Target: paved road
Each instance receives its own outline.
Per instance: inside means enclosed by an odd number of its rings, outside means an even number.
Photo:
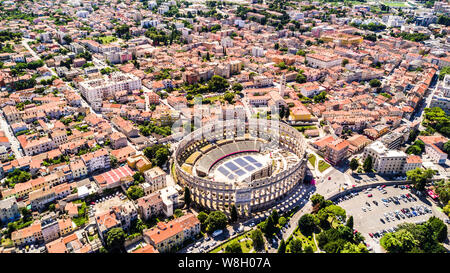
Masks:
[[[422,127],[422,122],[424,118],[424,113],[425,113],[424,109],[429,107],[429,106],[434,95],[437,90],[438,86],[438,83],[436,83],[435,82],[434,87],[428,89],[427,94],[428,92],[428,94],[423,101],[423,102],[418,112],[416,113],[414,118],[413,121],[420,121],[419,130],[424,130],[426,129],[423,125]],[[439,74],[439,71],[437,71],[437,74]]]
[[[11,149],[14,153],[16,159],[23,157],[22,151],[21,153],[20,150],[20,144],[17,139],[13,133],[11,128],[5,118],[1,109],[0,111],[0,127],[3,132],[4,132],[6,137],[8,138],[11,145]]]

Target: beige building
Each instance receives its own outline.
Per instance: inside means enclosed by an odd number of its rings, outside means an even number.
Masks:
[[[372,164],[373,168],[377,173],[384,174],[395,174],[404,172],[404,167],[407,158],[407,154],[401,151],[393,150],[389,150],[383,143],[379,141],[375,141],[369,145],[365,148],[363,156],[364,161],[368,156],[372,156]]]
[[[70,168],[72,172],[72,175],[73,179],[76,179],[84,177],[88,174],[88,170],[85,164],[82,160],[75,160],[77,161],[70,162]]]
[[[22,121],[20,112],[19,112],[15,106],[13,106],[7,105],[9,106],[5,106],[2,110],[5,117],[9,124],[10,123],[14,123]]]
[[[138,199],[137,202],[139,215],[145,220],[147,220],[154,216],[156,216],[162,214],[164,205],[163,200],[159,192],[155,192],[153,193],[145,196]]]
[[[166,187],[166,176],[167,174],[159,167],[154,167],[144,172],[144,176],[146,181],[150,186],[150,191],[153,192],[162,188]]]
[[[53,141],[57,147],[62,144],[67,143],[67,132],[64,130],[55,130],[57,131],[52,131],[51,134],[50,134]]]
[[[160,252],[169,252],[173,251],[176,247],[180,246],[186,239],[193,238],[200,233],[200,222],[194,214],[189,213],[189,214],[183,216],[175,219],[167,223],[159,222],[156,227],[150,229],[144,232],[144,238],[146,242],[152,245]]]

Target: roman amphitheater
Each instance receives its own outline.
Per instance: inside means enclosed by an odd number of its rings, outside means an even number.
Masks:
[[[278,202],[288,196],[304,178],[306,163],[306,143],[302,134],[295,129],[277,120],[251,119],[246,122],[237,120],[221,121],[206,125],[185,136],[179,144],[175,153],[175,171],[178,182],[190,189],[193,201],[212,210],[220,210],[226,213],[230,211],[230,206],[235,205],[241,215],[246,215],[272,207]]]

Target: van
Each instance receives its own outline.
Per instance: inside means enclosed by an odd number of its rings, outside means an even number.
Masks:
[[[223,233],[223,231],[221,230],[217,230],[212,233],[212,237],[216,237]]]

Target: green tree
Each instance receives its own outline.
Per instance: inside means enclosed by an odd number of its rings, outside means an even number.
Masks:
[[[209,214],[207,220],[206,218],[205,224],[207,225],[206,229],[207,233],[211,233],[217,230],[222,229],[226,227],[228,221],[227,217],[223,212],[219,211],[214,211]]]
[[[124,244],[126,236],[125,233],[122,228],[118,227],[119,228],[113,228],[109,230],[106,234],[106,244],[107,248],[111,251],[122,251],[124,247],[123,243]]]
[[[252,240],[253,248],[254,246],[255,250],[260,250],[264,248],[264,242],[263,235],[261,231],[262,230],[256,229],[251,232],[250,237]]]
[[[287,221],[288,220],[284,217],[280,217],[278,221],[278,224],[282,227],[286,225]]]
[[[331,224],[333,224],[333,222],[337,220],[340,221],[345,221],[346,217],[346,212],[342,207],[332,204],[320,210],[319,212],[323,212],[326,215],[328,222],[331,218]]]
[[[372,158],[369,154],[369,156],[367,156],[363,164],[363,168],[366,173],[372,171]]]
[[[323,207],[321,206],[324,204],[325,200],[323,196],[319,194],[315,193],[317,194],[315,194],[310,197],[311,203],[312,201],[312,206],[315,206],[319,204],[319,207]]]
[[[234,83],[232,87],[232,90],[236,92],[239,92],[243,90],[243,86],[239,83]]]
[[[383,236],[380,241],[381,246],[389,252],[394,253],[404,253],[412,249],[416,246],[417,242],[409,231],[402,229],[394,233],[388,233]]]
[[[303,249],[304,253],[314,253],[314,250],[312,246],[308,244],[309,245],[305,246],[304,251]]]
[[[110,163],[112,168],[114,168],[118,166],[118,159],[114,156],[111,155],[110,158]]]
[[[278,248],[277,254],[278,253],[285,253],[286,251],[286,244],[284,240],[285,239],[282,239]]]
[[[124,24],[119,26],[118,25],[115,29],[116,33],[117,36],[121,38],[124,37],[124,38],[128,36],[129,36],[129,32],[130,28],[128,25]]]
[[[272,218],[273,221],[275,225],[278,223],[279,219],[279,215],[277,210],[275,209],[274,209],[271,214]]]
[[[359,163],[357,159],[355,158],[353,158],[350,162],[349,166],[352,171],[352,172],[358,169],[359,165]]]
[[[177,209],[174,211],[174,215],[177,219],[178,218],[184,215],[183,214],[183,213],[181,209]]]
[[[446,142],[443,147],[443,151],[447,153],[449,156],[450,154],[450,140]]]
[[[140,198],[144,196],[144,192],[142,188],[143,187],[141,187],[137,185],[132,185],[134,186],[130,186],[127,190],[127,194],[131,199],[135,200]]]
[[[445,66],[447,67],[443,67],[440,71],[439,76],[439,80],[442,80],[440,81],[444,80],[445,75],[450,74],[450,66]]]
[[[206,221],[208,217],[208,213],[207,215],[204,211],[200,212],[197,216],[198,221],[199,220],[201,224],[202,230],[205,230],[206,228]]]
[[[317,224],[318,224],[318,220],[314,215],[310,214],[305,214],[299,219],[298,224],[298,226],[300,230],[304,235],[308,236],[312,234],[315,229]]]
[[[450,216],[450,201],[446,203],[448,204],[443,208],[443,212],[446,214],[448,215],[446,216]]]
[[[26,222],[30,221],[32,218],[32,214],[31,210],[27,209],[26,207],[22,207],[21,209],[20,207],[20,212],[23,218],[23,221]]]
[[[323,91],[317,95],[314,96],[313,99],[315,103],[321,103],[325,101],[326,99],[327,94],[326,91]]]
[[[73,39],[68,35],[65,35],[63,38],[64,41],[68,44],[72,43]]]
[[[307,79],[307,78],[303,73],[299,72],[298,73],[295,79],[295,81],[298,83],[306,83]]]
[[[224,94],[224,98],[228,103],[232,103],[233,100],[235,96],[233,93],[228,92]]]
[[[191,201],[191,196],[190,191],[188,187],[185,187],[184,190],[184,199],[186,207],[189,208],[192,200]]]
[[[435,171],[431,169],[427,169],[418,168],[409,171],[405,174],[407,174],[408,180],[412,180],[415,189],[420,191],[424,191],[426,183],[430,181],[435,173]]]
[[[240,243],[234,240],[228,244],[227,245],[225,249],[225,253],[243,253],[242,248]]]
[[[433,231],[433,235],[435,239],[439,242],[442,242],[446,240],[447,238],[447,225],[440,219],[434,216],[433,216],[429,218],[428,222],[430,225]]]
[[[346,226],[350,228],[351,229],[353,229],[354,223],[353,216],[350,216],[347,221]]]
[[[439,181],[441,182],[436,183],[435,188],[436,193],[439,195],[439,199],[443,204],[447,204],[450,200],[450,180],[445,181],[443,180]]]
[[[235,222],[236,221],[238,217],[238,213],[235,205],[233,204],[230,209],[230,220],[231,222]]]
[[[289,244],[290,252],[293,253],[301,253],[302,251],[302,241],[299,239],[292,239]]]
[[[371,81],[370,79],[369,85],[373,88],[379,87],[381,86],[381,82],[377,79],[372,79]]]
[[[262,231],[263,233],[264,231],[265,236],[270,237],[272,236],[276,229],[276,224],[278,223],[274,221],[272,215],[271,215],[263,222],[262,222],[258,225]]]
[[[354,244],[350,242],[349,242],[347,243],[346,243],[341,251],[341,253],[368,253],[368,251],[366,247],[363,243],[358,244]]]
[[[135,172],[137,173],[133,174],[133,178],[134,180],[137,184],[142,183],[146,182],[145,181],[144,175],[140,172]]]
[[[160,166],[160,167],[164,165],[167,161],[169,157],[170,152],[169,151],[166,147],[164,147],[157,150],[155,156],[156,161],[156,165]]]
[[[216,92],[221,93],[225,92],[229,85],[228,81],[222,77],[217,75],[214,75],[208,82],[208,87],[211,92]]]

